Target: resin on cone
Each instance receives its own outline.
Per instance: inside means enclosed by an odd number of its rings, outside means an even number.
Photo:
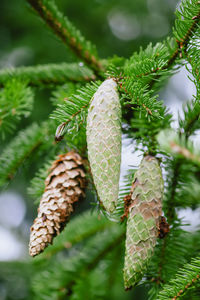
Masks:
[[[139,167],[134,176],[132,187],[132,202],[129,207],[129,211],[127,223],[125,256],[124,271],[124,282],[127,289],[138,283],[142,278],[147,266],[148,260],[151,258],[156,242],[158,236],[159,220],[162,213],[162,207],[161,203],[164,186],[161,170],[158,162],[156,158],[151,156],[145,156],[143,159]]]
[[[38,215],[31,228],[29,248],[29,252],[32,257],[42,252],[53,240],[53,238],[61,232],[73,211],[73,204],[84,196],[84,191],[86,183],[85,178],[85,173],[81,157],[76,152],[68,152],[67,154],[59,155],[59,157],[52,165],[49,176],[45,179],[45,190],[38,209]]]
[[[118,197],[121,155],[121,109],[116,82],[112,79],[107,79],[102,83],[93,97],[88,111],[87,124],[87,134],[88,156],[94,181],[99,198],[105,209],[109,212],[113,212],[116,206]]]

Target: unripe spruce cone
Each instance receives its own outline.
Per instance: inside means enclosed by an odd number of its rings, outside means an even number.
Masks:
[[[129,214],[128,215],[126,237],[125,262],[124,265],[124,278],[125,288],[127,289],[138,283],[142,278],[143,274],[146,269],[148,261],[151,258],[156,242],[158,236],[159,220],[162,213],[162,206],[161,202],[164,188],[163,180],[161,170],[158,162],[156,158],[151,156],[145,156],[143,159],[137,171],[134,176],[132,187],[132,202],[128,210]]]
[[[105,209],[109,212],[113,212],[116,206],[118,197],[121,155],[121,109],[116,82],[112,79],[107,79],[102,83],[93,97],[88,111],[87,124],[87,136],[88,156],[95,185],[99,198]]]
[[[80,156],[74,152],[68,152],[67,154],[59,155],[59,158],[55,161],[53,163],[48,176],[45,181],[45,190],[38,209],[38,215],[31,228],[29,248],[29,252],[32,257],[40,253],[52,242],[54,237],[60,233],[64,229],[65,225],[73,211],[73,204],[84,196],[84,191],[86,184],[84,167],[83,166],[83,162]]]

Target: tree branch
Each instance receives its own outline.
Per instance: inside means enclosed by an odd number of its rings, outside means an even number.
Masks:
[[[23,67],[16,68],[4,69],[0,71],[0,87],[4,87],[5,83],[11,79],[11,78],[15,78],[24,80],[28,81],[28,85],[32,86],[55,85],[60,85],[66,83],[66,81],[81,82],[95,80],[95,76],[91,70],[85,66],[82,66],[76,63],[62,63],[58,64],[54,64],[42,65]]]
[[[185,290],[189,290],[187,289],[192,287],[191,286],[195,284],[198,279],[199,281],[200,275],[198,274],[197,273],[196,277],[192,278],[191,281],[186,284],[183,289],[180,289],[177,293],[172,299],[172,300],[176,300],[177,299],[187,291]]]
[[[92,271],[102,259],[116,247],[120,245],[120,244],[123,240],[125,236],[125,231],[124,231],[112,241],[97,255],[86,265],[88,266],[86,266],[80,270],[80,272],[79,276],[85,276],[85,273],[88,272]],[[66,289],[66,293],[62,295],[60,299],[65,299],[66,295],[69,295],[72,290],[72,288],[76,281],[73,279],[67,284]]]
[[[81,34],[61,12],[57,8],[54,1],[41,0],[27,0],[28,2],[38,14],[53,31],[66,45],[70,47],[72,51],[97,73],[104,71],[104,69],[101,63],[98,58],[95,47],[91,45],[91,43],[85,40],[85,39]]]
[[[180,53],[181,54],[181,50],[183,47],[187,47],[188,44],[190,39],[194,31],[197,27],[200,20],[200,11],[198,15],[193,17],[193,22],[192,24],[185,35],[180,41],[176,40],[176,46],[173,53],[166,63],[159,71],[169,69],[176,61],[179,55]],[[161,75],[157,75],[154,79],[152,79],[149,85],[151,89],[153,87],[153,85],[160,76]],[[153,71],[157,73],[157,69]],[[180,55],[180,59],[181,58],[183,57]]]

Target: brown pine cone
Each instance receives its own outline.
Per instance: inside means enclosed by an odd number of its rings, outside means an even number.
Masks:
[[[53,163],[48,176],[45,181],[45,190],[38,209],[38,215],[31,228],[29,248],[29,252],[32,257],[40,253],[47,247],[49,243],[52,243],[54,237],[60,233],[64,229],[65,225],[73,211],[73,204],[79,200],[80,198],[84,196],[84,190],[86,185],[85,172],[82,159],[76,152],[70,152],[63,155],[59,155],[59,158],[55,161]]]

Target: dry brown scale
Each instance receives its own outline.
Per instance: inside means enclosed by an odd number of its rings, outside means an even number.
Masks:
[[[79,200],[80,198],[84,196],[84,190],[86,185],[85,172],[82,159],[76,152],[68,152],[67,154],[59,155],[59,158],[55,161],[53,163],[48,176],[45,181],[45,190],[38,209],[38,215],[31,228],[29,248],[29,252],[31,256],[39,255],[53,240],[53,238],[61,232],[73,211],[73,204]]]

